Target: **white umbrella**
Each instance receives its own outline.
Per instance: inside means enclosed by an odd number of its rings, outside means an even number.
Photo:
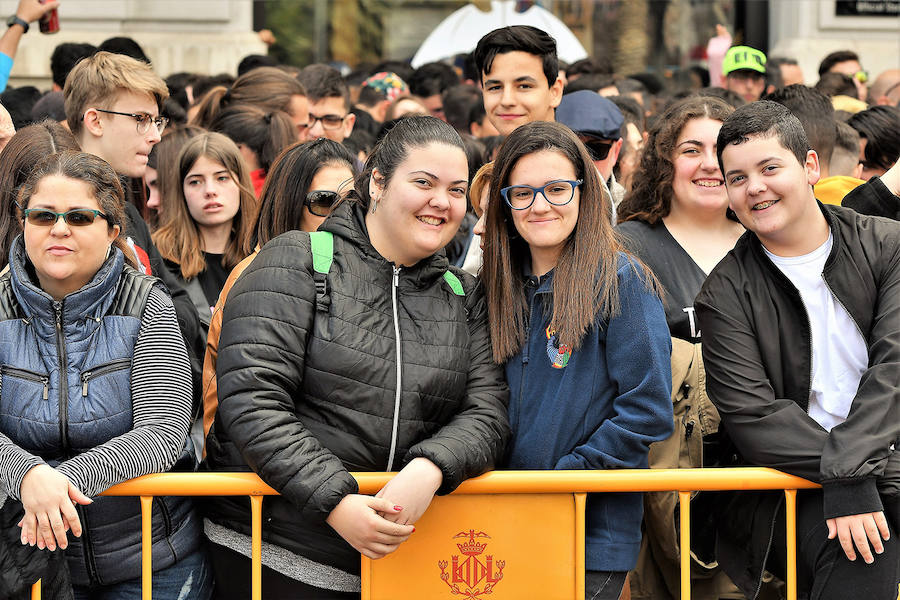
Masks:
[[[515,0],[492,0],[490,12],[483,12],[470,3],[454,12],[441,22],[429,35],[421,45],[411,62],[412,67],[417,68],[426,63],[438,61],[458,54],[472,52],[481,38],[494,29],[510,25],[530,25],[543,30],[556,40],[558,57],[568,63],[588,57],[587,53],[576,37],[564,23],[550,12],[542,7],[534,5],[524,12],[515,12]]]

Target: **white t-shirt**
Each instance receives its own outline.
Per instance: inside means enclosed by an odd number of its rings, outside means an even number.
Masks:
[[[822,271],[833,246],[833,236],[829,234],[828,240],[821,246],[809,254],[795,257],[779,257],[766,250],[766,254],[799,291],[810,322],[812,338],[812,383],[809,400],[809,415],[827,431],[846,420],[858,388],[861,377],[868,365],[868,352],[866,342],[856,324],[847,311],[833,295],[822,276]]]

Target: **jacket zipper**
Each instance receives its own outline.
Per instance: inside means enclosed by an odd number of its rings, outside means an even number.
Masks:
[[[537,295],[535,293],[529,306],[528,318],[525,329],[525,340],[523,348],[522,363],[522,373],[520,379],[520,388],[518,397],[520,404],[524,397],[525,389],[526,367],[530,360],[530,337],[531,325],[533,321],[533,314],[534,302]],[[516,413],[516,423],[510,423],[513,431],[517,431],[518,417],[521,411],[521,407]]]
[[[53,305],[55,313],[56,327],[56,336],[59,364],[60,362],[59,391],[59,413],[61,441],[63,449],[63,455],[69,458],[69,445],[67,429],[68,412],[67,409],[68,389],[67,376],[67,360],[65,348],[65,342],[61,324],[62,305],[62,301],[54,301]]]
[[[401,351],[401,341],[399,325],[397,299],[397,293],[399,282],[400,267],[392,266],[392,299],[393,319],[395,335],[396,359],[396,386],[391,443],[386,471],[392,471],[397,442],[401,394],[402,376]]]
[[[859,325],[844,303],[833,290],[825,277],[823,272],[823,281],[828,289],[832,296],[845,311],[850,317],[854,324],[861,337],[864,341],[868,349],[868,342],[867,337],[863,333]]]
[[[780,499],[776,507],[769,530],[769,537],[762,563],[763,567],[760,573],[755,593],[751,598],[754,600],[758,597],[761,590],[765,568],[771,548],[777,517],[783,501]]]
[[[82,397],[87,397],[89,381],[94,378],[120,370],[127,368],[131,365],[131,359],[123,358],[100,365],[89,371],[84,372],[81,376],[82,384]]]
[[[87,570],[88,578],[90,582],[95,583],[102,584],[97,574],[95,560],[92,543],[90,535],[90,529],[85,508],[79,505],[75,507],[82,525],[82,548],[85,560],[85,566]]]
[[[43,400],[49,400],[49,377],[45,376],[26,370],[8,366],[0,367],[0,373],[6,374],[10,376],[29,381],[43,384],[43,392],[42,396]]]

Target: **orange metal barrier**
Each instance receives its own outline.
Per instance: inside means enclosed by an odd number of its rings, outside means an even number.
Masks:
[[[394,553],[378,562],[362,557],[362,599],[389,598],[474,598],[497,591],[497,597],[553,597],[582,599],[584,595],[584,509],[587,492],[679,491],[681,502],[681,598],[690,599],[690,522],[689,499],[692,491],[785,489],[787,503],[787,600],[796,600],[796,490],[816,488],[817,484],[767,468],[741,468],[737,469],[697,469],[581,471],[496,471],[465,482],[450,496],[437,498],[416,526],[416,533]],[[251,572],[252,600],[261,600],[261,507],[264,496],[278,493],[251,473],[169,473],[144,476],[109,488],[104,495],[141,497],[143,538],[142,557],[144,600],[151,600],[150,517],[153,496],[251,496]],[[375,494],[392,477],[390,473],[354,473],[362,494]],[[32,588],[32,600],[40,600],[40,581]],[[556,587],[545,585],[551,579]]]

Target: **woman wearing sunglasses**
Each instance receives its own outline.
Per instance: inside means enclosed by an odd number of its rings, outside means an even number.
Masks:
[[[459,134],[443,121],[425,116],[400,120],[374,149],[351,194],[333,209],[316,234],[290,230],[267,243],[237,281],[225,305],[217,366],[219,406],[207,439],[207,461],[211,469],[226,471],[251,469],[282,495],[266,499],[262,555],[262,592],[265,598],[359,598],[360,553],[378,559],[392,552],[409,537],[436,493],[449,493],[465,479],[491,469],[500,458],[508,435],[507,390],[499,369],[491,360],[483,297],[473,277],[450,266],[442,250],[455,233],[466,211],[467,159]],[[219,593],[223,599],[248,597],[250,584],[249,518],[245,499],[217,498],[210,501],[206,525]],[[376,496],[360,495],[351,471],[398,471]],[[317,267],[329,254],[332,260],[323,279]],[[331,253],[314,245],[313,239],[332,241]]]
[[[208,330],[212,310],[231,269],[252,252],[252,235],[257,209],[257,201],[252,189],[246,164],[236,144],[223,134],[208,132],[192,138],[180,151],[178,160],[179,188],[179,201],[166,208],[165,222],[153,235],[154,242],[173,273],[179,278],[197,309],[204,335]]]
[[[649,445],[668,436],[672,430],[668,328],[652,275],[635,259],[622,251],[610,224],[610,201],[585,147],[568,127],[554,122],[533,122],[520,127],[507,137],[494,164],[484,235],[484,262],[480,276],[486,290],[494,361],[504,365],[511,392],[509,415],[513,433],[505,469],[593,470],[646,467]],[[641,536],[642,495],[638,493],[589,494],[586,516],[585,598],[618,599],[628,571],[635,567]]]
[[[229,293],[235,282],[256,256],[260,248],[270,240],[288,231],[295,230],[310,232],[317,230],[341,197],[352,189],[354,158],[343,145],[325,138],[321,138],[312,142],[295,144],[280,155],[273,164],[260,198],[260,210],[255,233],[254,252],[238,264],[231,272],[214,307],[207,340],[207,348],[203,366],[203,414],[204,436],[209,433],[218,403],[217,392],[216,367],[223,309]]]
[[[25,513],[20,523],[22,543],[64,553],[76,599],[138,597],[141,587],[141,507],[137,498],[97,496],[122,480],[168,470],[183,456],[191,408],[191,379],[189,363],[171,300],[158,281],[135,271],[123,237],[124,194],[116,174],[108,164],[91,154],[68,151],[44,157],[26,180],[17,196],[24,232],[12,243],[9,272],[0,277],[0,339],[10,343],[0,344],[0,483],[5,494],[21,503]],[[188,498],[157,497],[153,504],[153,592],[156,597],[209,598],[212,579],[200,543],[200,524]]]

